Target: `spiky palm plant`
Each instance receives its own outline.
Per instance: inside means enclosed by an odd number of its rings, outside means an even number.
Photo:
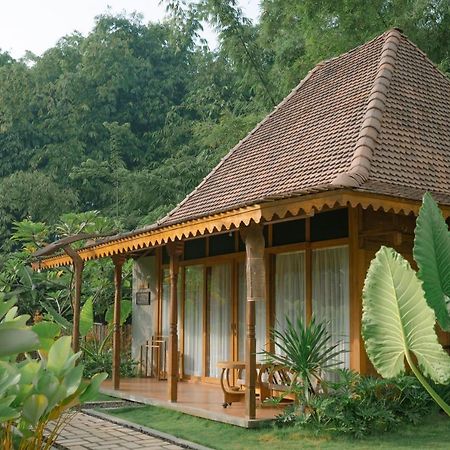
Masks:
[[[301,392],[306,404],[309,400],[310,393],[315,393],[317,384],[321,384],[325,371],[341,365],[337,357],[345,351],[338,348],[340,343],[332,343],[331,337],[326,326],[328,322],[318,321],[313,317],[308,323],[299,317],[294,323],[286,316],[287,328],[282,331],[271,329],[271,338],[275,348],[275,352],[263,351],[268,363],[283,366],[292,371],[291,389]]]

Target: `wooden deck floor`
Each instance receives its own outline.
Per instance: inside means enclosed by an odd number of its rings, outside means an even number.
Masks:
[[[280,414],[280,408],[257,407],[257,417],[254,421],[246,419],[244,403],[234,403],[226,409],[222,407],[223,397],[220,385],[202,383],[178,382],[178,403],[172,403],[167,400],[167,382],[156,380],[152,378],[130,378],[121,380],[120,390],[113,390],[111,380],[104,381],[100,392],[113,396],[142,403],[168,408],[192,415],[212,420],[248,428],[258,427],[274,419],[275,415]]]

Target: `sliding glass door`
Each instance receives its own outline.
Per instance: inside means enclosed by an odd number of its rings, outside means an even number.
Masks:
[[[305,298],[306,294],[305,271],[305,251],[298,251],[287,253],[277,254],[275,259],[275,330],[282,332],[287,329],[287,318],[295,325],[298,318],[305,319]]]
[[[169,334],[169,318],[170,296],[170,272],[168,268],[164,268],[163,271],[162,289],[161,316],[161,335],[168,338]]]
[[[184,374],[192,376],[202,376],[203,362],[203,319],[204,289],[204,270],[203,266],[190,266],[185,268],[185,294],[184,317]]]
[[[220,370],[216,367],[219,361],[231,360],[231,346],[232,338],[231,334],[232,308],[232,268],[231,264],[221,264],[212,266],[209,271],[208,294],[208,303],[209,319],[208,323],[209,331],[209,377],[220,377]]]
[[[338,348],[345,351],[340,357],[342,364],[340,367],[350,367],[350,351],[349,338],[350,334],[349,311],[349,273],[348,250],[348,246],[312,250],[312,307],[313,313],[317,319],[327,321],[327,326],[333,344],[339,343]]]

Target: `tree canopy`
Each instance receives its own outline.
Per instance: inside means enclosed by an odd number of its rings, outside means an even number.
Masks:
[[[261,19],[255,24],[245,17],[236,0],[166,0],[168,14],[165,22],[145,24],[140,15],[112,15],[108,13],[97,17],[93,30],[86,37],[76,33],[62,37],[57,44],[39,57],[30,53],[17,61],[0,49],[0,243],[4,255],[18,246],[11,238],[15,224],[21,221],[44,222],[54,230],[64,213],[83,213],[94,210],[126,229],[154,222],[184,198],[225,154],[301,80],[316,63],[349,50],[395,26],[400,28],[445,72],[450,72],[450,1],[440,0],[261,0]],[[206,21],[218,32],[219,48],[212,50],[199,37],[202,26]]]

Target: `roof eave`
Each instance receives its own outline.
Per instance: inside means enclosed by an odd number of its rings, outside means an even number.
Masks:
[[[349,206],[354,207],[360,206],[364,209],[371,207],[376,210],[407,214],[418,214],[421,202],[417,200],[412,200],[358,191],[353,189],[336,187],[332,190],[328,189],[320,192],[264,202],[230,210],[180,223],[152,229],[132,235],[112,238],[105,242],[95,244],[78,250],[80,257],[85,261],[110,257],[119,254],[131,254],[144,249],[160,246],[172,241],[190,239],[201,236],[230,230],[249,225],[252,220],[257,223],[264,222],[269,222],[275,219],[282,219],[288,216],[311,215],[324,209]],[[33,262],[33,269],[46,269],[71,265],[71,259],[65,255],[58,255]],[[450,206],[442,206],[443,211],[446,217],[450,216]]]

